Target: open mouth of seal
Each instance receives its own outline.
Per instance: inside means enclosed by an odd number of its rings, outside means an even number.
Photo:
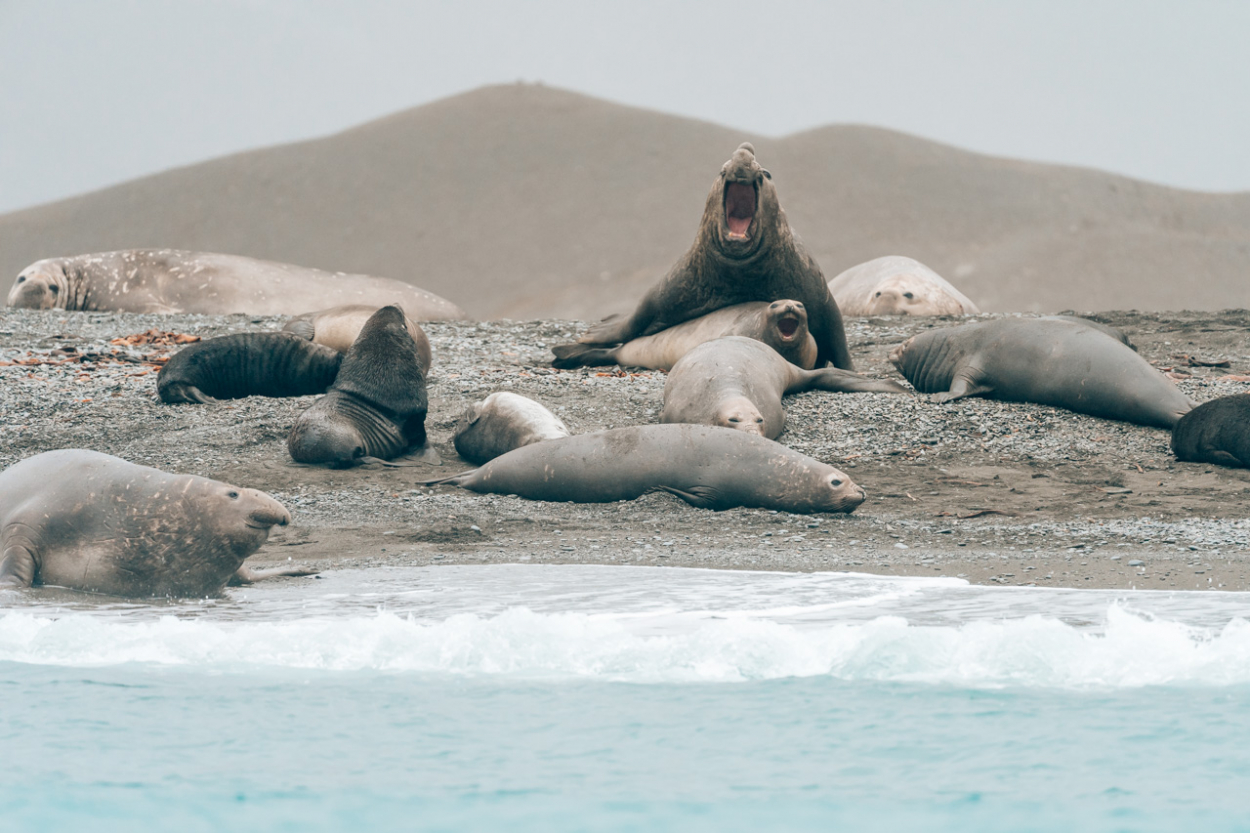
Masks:
[[[797,316],[788,315],[779,319],[777,323],[777,328],[784,340],[789,340],[794,338],[799,329],[800,323]]]
[[[724,187],[724,211],[730,239],[745,240],[748,236],[748,232],[755,215],[757,206],[757,196],[754,184],[729,182]]]

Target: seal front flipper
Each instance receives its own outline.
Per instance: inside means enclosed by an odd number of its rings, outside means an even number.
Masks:
[[[552,351],[556,358],[552,361],[552,366],[559,369],[570,369],[585,366],[600,366],[616,364],[615,348],[605,348],[579,343],[554,345]]]
[[[949,391],[935,394],[932,401],[939,403],[945,403],[968,397],[981,396],[994,392],[994,387],[973,380],[964,376],[956,376],[953,380]]]
[[[302,577],[320,574],[320,569],[305,567],[285,567],[260,570],[254,570],[242,564],[228,582],[228,586],[245,586],[266,579],[278,577]]]
[[[181,403],[194,404],[204,404],[211,405],[220,404],[220,400],[206,394],[194,385],[175,383],[162,388],[158,387],[158,393],[161,399],[167,404],[177,404]]]
[[[422,486],[430,486],[443,485],[462,486],[474,475],[478,473],[481,469],[472,469],[457,474],[444,477],[421,481],[415,481],[413,485]]]
[[[654,490],[670,493],[680,498],[696,508],[715,510],[719,504],[718,493],[714,488],[703,485],[694,485],[684,489],[663,485],[659,485]]]
[[[592,325],[588,329],[578,340],[578,344],[600,345],[621,343],[634,337],[635,333],[630,318],[618,313],[611,315]]]
[[[373,464],[378,464],[389,467],[402,467],[422,465],[442,466],[441,456],[433,446],[426,445],[395,458],[388,460],[369,456],[360,458],[358,462],[362,465]]]
[[[906,394],[908,389],[893,381],[874,379],[844,369],[828,367],[806,372],[801,379],[787,389],[784,393],[789,394],[809,390],[820,390],[832,392],[872,392]]]

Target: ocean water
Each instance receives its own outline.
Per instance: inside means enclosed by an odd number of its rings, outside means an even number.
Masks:
[[[793,830],[1250,831],[1250,593],[1135,592],[973,587],[959,580],[623,567],[507,565],[334,571],[320,579],[256,585],[210,601],[141,605],[51,589],[0,595],[0,830]]]

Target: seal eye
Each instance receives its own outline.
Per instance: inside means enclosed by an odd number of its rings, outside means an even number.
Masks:
[[[910,300],[914,298],[914,294],[911,292],[904,292],[904,297]]]
[[[227,493],[227,497],[232,500],[237,500],[240,496],[239,491],[232,490]]]
[[[55,296],[59,294],[59,287],[55,284],[51,284],[47,287],[52,295]]]
[[[741,419],[738,417],[730,417],[728,422],[735,423],[740,423]]]
[[[840,479],[834,478],[830,480],[830,485],[834,487],[838,487],[842,485],[843,481]]]
[[[764,177],[771,180],[772,177],[770,172],[766,169],[761,169],[761,171]]]
[[[17,279],[16,283],[22,283],[26,281],[26,277],[23,275],[19,275]]]

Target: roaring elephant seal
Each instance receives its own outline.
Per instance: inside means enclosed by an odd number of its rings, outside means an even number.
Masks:
[[[283,331],[333,349],[344,354],[355,341],[367,320],[378,310],[378,306],[351,304],[307,313],[294,317],[283,326]],[[416,343],[424,372],[428,372],[432,359],[431,349],[427,336],[417,322],[405,316],[406,327]]]
[[[907,340],[891,352],[890,360],[920,393],[938,393],[936,400],[943,403],[970,396],[1050,405],[1094,416],[1171,429],[1195,405],[1175,385],[1134,351],[1098,329],[1082,323],[1052,319],[1014,319],[1010,318],[926,331]]]
[[[723,308],[651,335],[637,338],[613,348],[601,348],[584,345],[570,345],[564,356],[553,361],[553,367],[565,368],[611,364],[669,370],[687,353],[703,343],[728,336],[741,336],[757,340],[767,345],[788,361],[804,369],[812,369],[817,363],[818,347],[808,328],[808,316],[805,306],[797,301],[787,299],[771,302],[751,302]]]
[[[630,316],[608,318],[590,328],[578,341],[582,344],[611,346],[652,334],[726,306],[750,302],[790,298],[802,302],[808,310],[810,328],[818,349],[817,367],[830,362],[843,369],[853,370],[842,318],[817,263],[789,227],[770,174],[757,163],[752,145],[744,142],[723,166],[707,197],[702,222],[693,246],[647,294]],[[559,359],[574,345],[557,345],[553,351]]]
[[[897,315],[926,316],[954,316],[980,313],[978,307],[960,291],[927,266],[911,258],[900,256],[885,256],[850,268],[829,281],[828,286],[843,315],[874,316]]]
[[[251,572],[243,561],[267,541],[271,527],[290,523],[290,514],[281,504],[265,493],[197,476],[173,474],[89,450],[69,449],[42,453],[19,462],[0,473],[0,534],[4,551],[0,566],[0,588],[45,584],[123,596],[201,597],[218,594],[229,581],[245,583],[277,575],[310,575],[313,571],[301,568]]]
[[[343,467],[376,460],[384,461],[407,455],[434,459],[433,451],[426,446],[425,420],[428,406],[425,374],[416,342],[407,329],[405,314],[397,305],[383,307],[368,319],[355,342],[343,357],[339,372],[328,392],[299,416],[288,437],[288,449],[295,462]]]
[[[157,377],[158,395],[164,403],[191,403],[210,404],[222,400],[252,396],[291,397],[325,393],[334,382],[343,356],[333,349],[307,341],[290,333],[253,332],[218,337],[191,344],[174,355],[161,369]]]
[[[619,428],[527,445],[503,455],[474,470],[420,484],[427,485],[449,484],[480,493],[512,494],[536,500],[594,503],[634,499],[650,491],[668,491],[696,507],[721,510],[736,507],[755,507],[795,513],[852,512],[865,498],[865,492],[841,471],[761,436],[714,426],[681,424],[661,424]]]
[[[460,456],[473,463],[482,464],[514,449],[537,442],[568,437],[572,435],[566,424],[540,403],[512,392],[498,391],[471,405],[460,418],[453,439],[455,447]]]
[[[1250,468],[1250,394],[1239,394],[1215,399],[1198,406],[1181,418],[1173,429],[1171,445],[1174,454],[1180,461],[1203,462],[1232,467]]]
[[[829,367],[806,371],[786,360],[770,347],[754,339],[739,337],[726,337],[699,345],[679,360],[668,375],[664,390],[664,406],[659,418],[661,423],[690,423],[722,426],[774,439],[781,434],[786,420],[781,398],[788,394],[807,391],[907,393],[906,389],[894,382],[867,378],[853,372]]]
[[[465,314],[451,302],[401,281],[365,275],[332,272],[232,255],[161,249],[137,249],[40,260],[21,271],[7,297],[8,306],[21,308],[154,313],[293,315],[335,304],[399,304],[417,320],[463,319]]]

